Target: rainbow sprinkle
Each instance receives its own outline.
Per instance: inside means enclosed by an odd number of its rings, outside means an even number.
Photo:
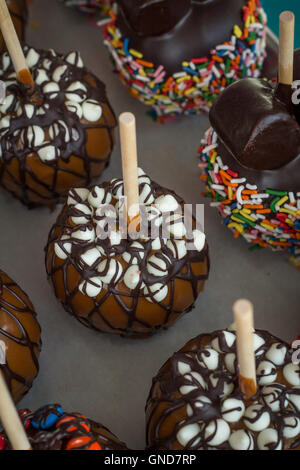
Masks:
[[[223,219],[224,224],[233,231],[235,237],[243,236],[254,247],[269,247],[275,251],[287,249],[291,252],[293,264],[300,266],[300,193],[284,191],[279,191],[272,189],[262,189],[248,183],[246,178],[241,177],[224,165],[221,157],[218,153],[217,133],[211,127],[206,133],[203,139],[199,150],[200,160],[199,166],[202,173],[201,178],[206,184],[208,192],[206,196],[212,198],[211,206],[216,207]]]
[[[168,77],[163,65],[158,66],[148,61],[141,52],[130,48],[129,38],[123,38],[121,32],[116,26],[116,17],[114,13],[110,12],[112,20],[104,26],[104,43],[108,48],[115,69],[123,83],[128,86],[132,95],[146,105],[151,106],[152,110],[149,114],[156,120],[164,122],[178,115],[197,114],[201,112],[208,112],[214,101],[223,89],[239,78],[260,76],[265,57],[266,41],[266,15],[260,4],[260,0],[249,0],[247,6],[243,7],[243,30],[235,24],[231,39],[211,50],[207,57],[199,58],[193,58],[182,63],[182,69]]]

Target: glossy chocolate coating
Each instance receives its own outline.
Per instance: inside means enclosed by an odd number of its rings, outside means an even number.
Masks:
[[[26,47],[25,55],[30,54],[34,64],[31,69],[35,85],[33,94],[28,93],[27,87],[17,83],[14,78],[11,84],[9,77],[13,70],[11,62],[2,74],[1,79],[7,83],[7,101],[12,94],[12,103],[2,115],[2,124],[6,117],[9,121],[7,129],[1,128],[0,182],[4,187],[29,207],[40,205],[54,206],[74,186],[88,186],[94,178],[100,176],[108,164],[114,143],[114,130],[116,119],[106,95],[105,84],[83,66],[79,53],[58,54],[50,50],[36,50]],[[101,107],[101,114],[98,120],[88,121],[83,114],[82,105],[92,101]],[[49,144],[56,155],[50,160],[40,158],[39,151]],[[35,128],[44,134],[44,141],[39,145],[35,144],[36,134]],[[47,87],[59,87],[57,92],[46,91]],[[1,58],[3,69],[8,57],[4,54]],[[41,76],[41,71],[45,76],[44,81],[36,83]],[[80,114],[75,111],[79,104]],[[74,95],[75,100],[69,103]],[[73,94],[69,87],[73,87]]]
[[[173,0],[117,0],[120,6],[117,24],[124,38],[129,38],[131,47],[143,53],[145,59],[159,65],[163,65],[168,74],[172,74],[180,70],[181,63],[194,57],[205,57],[215,46],[224,42],[231,38],[233,28],[235,24],[242,26],[242,7],[246,5],[248,1],[242,0],[182,0],[178,2]]]
[[[202,334],[190,341],[163,365],[152,382],[152,387],[146,404],[146,435],[148,447],[152,450],[232,450],[229,438],[222,439],[222,431],[219,432],[219,444],[213,442],[216,432],[207,434],[206,431],[211,423],[217,424],[217,420],[226,420],[232,434],[237,430],[245,430],[251,433],[252,444],[249,448],[258,450],[259,433],[264,427],[253,429],[245,424],[245,415],[243,411],[237,420],[228,418],[222,407],[225,400],[233,398],[248,407],[252,405],[262,405],[256,416],[257,423],[265,412],[269,414],[270,420],[265,427],[276,428],[283,449],[300,450],[300,433],[295,433],[293,437],[283,434],[285,424],[284,419],[288,416],[299,421],[300,410],[291,403],[286,402],[291,392],[299,399],[300,391],[299,386],[295,387],[286,381],[284,369],[288,365],[292,365],[292,350],[289,345],[266,331],[256,330],[258,337],[256,344],[256,366],[262,376],[257,373],[258,390],[255,396],[245,402],[238,384],[238,370],[235,341],[229,346],[223,331],[216,331],[210,334]],[[179,433],[186,426],[198,425],[198,429],[185,446],[177,440]],[[269,353],[274,344],[278,352],[283,351],[280,365],[271,362]],[[218,354],[214,345],[214,352],[217,356],[216,363],[209,368],[205,363],[211,356],[213,340],[218,342]],[[275,379],[264,382],[261,377],[268,378],[268,372],[263,372],[271,363],[272,369],[271,375],[276,371]],[[277,387],[281,396],[272,395],[273,389],[266,392],[264,384]],[[239,411],[238,405],[230,404],[231,411]],[[271,443],[269,449],[274,449],[277,444]],[[228,358],[234,353],[233,360]],[[278,408],[274,406],[278,399]],[[183,393],[183,387],[188,388]]]
[[[6,351],[6,364],[0,364],[0,368],[4,374],[6,380],[15,402],[18,402],[31,387],[34,380],[38,373],[39,369],[38,359],[41,347],[40,329],[32,303],[27,296],[16,283],[9,278],[4,272],[0,270],[0,339],[2,347],[5,345]]]
[[[128,450],[125,444],[121,441],[104,426],[78,413],[73,413],[63,412],[61,405],[46,405],[35,412],[31,412],[28,410],[22,410],[19,412],[31,445],[33,450]],[[4,435],[6,442],[7,448],[11,449]]]
[[[27,8],[27,0],[6,0],[17,34],[20,40],[24,42],[25,32],[25,28],[27,20],[28,9]],[[6,48],[2,34],[0,34],[0,53],[7,49]]]
[[[81,256],[87,248],[84,242],[74,244],[75,232],[79,229],[72,221],[72,217],[77,216],[75,207],[66,205],[63,209],[50,233],[46,250],[46,266],[48,277],[54,288],[56,296],[62,303],[66,311],[73,315],[85,325],[105,333],[110,333],[133,337],[147,337],[162,329],[168,328],[185,313],[191,310],[198,295],[203,290],[209,271],[209,260],[207,243],[201,252],[191,250],[181,259],[175,259],[165,244],[157,256],[166,257],[170,260],[166,274],[157,277],[149,273],[147,269],[147,262],[153,252],[151,239],[143,244],[143,256],[138,255],[141,278],[147,288],[159,282],[168,287],[168,294],[164,300],[158,302],[154,299],[150,302],[139,288],[130,290],[125,284],[123,276],[115,283],[104,284],[100,294],[95,298],[90,298],[79,290],[80,283],[98,275],[96,266],[92,266],[84,271],[80,270]],[[108,260],[111,256],[120,263],[125,270],[128,266],[122,258],[123,252],[129,252],[131,261],[136,255],[136,251],[130,249],[132,241],[129,236],[118,245],[111,247],[108,241],[104,240],[91,243],[88,248],[100,247]],[[65,260],[58,258],[55,253],[55,246],[57,242],[64,251],[60,240],[64,233],[73,245],[71,253],[67,254]],[[172,194],[180,205],[184,202],[171,191],[163,188],[152,182],[151,187],[153,193],[156,198],[164,194]],[[88,225],[83,227],[86,231],[90,226],[92,230],[96,229],[94,219]],[[109,183],[101,185],[111,195],[112,189]],[[118,201],[114,199],[111,204],[115,205]]]

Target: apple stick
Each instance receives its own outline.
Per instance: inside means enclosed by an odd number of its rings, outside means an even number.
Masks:
[[[294,14],[290,11],[285,11],[280,14],[279,23],[280,23],[279,28],[280,32],[279,33],[279,83],[285,85],[292,85],[293,81],[294,50],[294,40],[295,22],[295,18]]]
[[[122,159],[122,166],[124,186],[124,194],[126,198],[126,207],[129,224],[134,221],[138,220],[140,215],[139,206],[139,196],[138,173],[137,155],[136,122],[135,117],[132,113],[126,112],[120,115],[119,119],[120,135]]]
[[[17,35],[5,0],[0,0],[0,26],[5,42],[16,72],[18,80],[22,83],[31,87],[33,89],[34,85],[33,79],[29,70]]]
[[[247,300],[241,299],[236,301],[233,307],[234,317],[236,326],[237,346],[237,351],[239,370],[239,384],[241,392],[244,394],[245,399],[249,399],[257,393],[256,369],[254,347],[254,337],[253,333],[254,329],[253,312],[253,306],[251,302]]]
[[[2,372],[0,370],[0,419],[10,442],[14,450],[31,450],[31,447],[24,429],[8,389]]]

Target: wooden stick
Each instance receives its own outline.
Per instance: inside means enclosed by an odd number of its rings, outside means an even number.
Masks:
[[[295,18],[294,14],[290,11],[285,11],[280,14],[279,23],[280,21],[279,31],[280,29],[279,36],[279,83],[282,84],[291,86],[293,82],[294,50],[294,40],[295,22]]]
[[[236,327],[237,343],[237,350],[239,369],[239,384],[241,392],[245,395],[245,399],[249,399],[256,394],[257,390],[255,357],[254,350],[254,337],[253,333],[254,329],[253,312],[253,305],[249,300],[240,299],[233,304],[233,309]]]
[[[32,88],[34,87],[33,79],[29,70],[16,32],[5,0],[0,0],[0,26],[5,42],[16,72],[18,80],[23,84],[28,85]]]
[[[2,372],[0,370],[0,419],[7,435],[11,445],[14,450],[32,450],[29,442],[25,431],[10,394],[7,386]]]
[[[120,115],[119,119],[120,135],[122,159],[123,178],[124,184],[124,193],[127,203],[127,213],[129,222],[139,219],[140,212],[139,211],[139,196],[138,173],[137,155],[136,122],[135,117],[132,113],[126,112]]]

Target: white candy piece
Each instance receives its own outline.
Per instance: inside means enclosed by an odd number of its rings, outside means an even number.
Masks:
[[[71,64],[71,65],[75,65],[79,68],[82,68],[84,64],[83,63],[82,59],[79,52],[71,52],[65,57],[65,61]]]
[[[295,409],[299,412],[300,410],[300,389],[296,387],[294,387],[295,392],[298,392],[296,393],[290,393],[288,397],[289,400],[292,404]]]
[[[262,392],[263,398],[266,404],[270,407],[273,412],[278,413],[280,410],[280,398],[282,394],[282,388],[283,387],[278,384],[274,383],[271,384],[273,385],[267,385],[263,387]],[[286,399],[284,403],[285,408],[288,404],[288,402]]]
[[[183,217],[181,214],[172,214],[174,215],[167,216],[165,220],[165,227],[168,232],[176,238],[183,238],[186,234],[186,229],[184,224]]]
[[[82,107],[78,102],[74,101],[66,101],[65,104],[66,108],[72,113],[76,114],[79,119],[81,119],[83,115],[83,112]]]
[[[55,82],[51,81],[51,82],[46,83],[43,88],[43,93],[47,95],[49,99],[54,99],[57,97],[60,90],[60,89],[59,85]]]
[[[269,427],[270,421],[270,416],[269,412],[265,411],[261,413],[262,408],[263,410],[263,406],[259,404],[255,404],[250,406],[245,410],[244,417],[244,421],[246,426],[251,430],[257,432],[261,431]]]
[[[158,237],[154,239],[151,243],[152,250],[160,250],[162,247],[161,239]]]
[[[160,253],[158,257],[158,253],[155,253],[149,257],[147,263],[147,271],[151,274],[158,277],[166,276],[168,273],[168,267],[169,267],[171,263],[169,259],[164,254]]]
[[[79,201],[78,202],[77,198],[81,201],[79,202],[84,202],[88,199],[89,191],[88,189],[84,188],[74,188],[69,191],[67,202],[68,205],[76,205]]]
[[[134,241],[136,242],[131,243],[130,247],[128,248],[134,248],[134,252],[136,252],[138,256],[139,256],[141,260],[143,259],[145,255],[145,251],[144,247],[141,243]],[[136,265],[140,262],[139,261],[138,257],[133,255],[128,252],[124,252],[122,255],[122,257],[126,263],[134,265]]]
[[[232,348],[233,345],[236,339],[236,338],[235,334],[225,330],[222,331],[223,340],[225,341],[226,345],[226,347],[231,348]],[[211,343],[213,348],[217,351],[220,352],[222,352],[219,341],[219,337],[215,337],[212,341]]]
[[[90,220],[93,213],[91,209],[87,204],[81,203],[77,203],[74,207],[74,211],[76,210],[78,213],[78,215],[74,216],[71,217],[71,219],[76,225],[85,224]]]
[[[225,397],[229,395],[233,392],[234,388],[234,384],[231,382],[228,381],[223,383],[223,391],[220,392],[220,397]],[[212,373],[209,378],[212,385],[215,388],[219,387],[220,378]]]
[[[287,351],[287,349],[283,344],[279,343],[273,343],[267,352],[266,351],[265,357],[268,359],[277,366],[282,366],[280,365],[284,364],[285,358]]]
[[[35,82],[37,85],[41,85],[45,82],[48,82],[49,80],[49,78],[45,70],[43,69],[38,69],[36,75]]]
[[[146,210],[146,215],[148,223],[149,222],[151,222],[151,227],[153,227],[153,226],[157,228],[161,226],[162,222],[162,215],[160,211],[155,206],[151,205],[149,206],[144,206],[144,210]]]
[[[96,187],[93,187],[89,194],[88,198],[88,202],[94,207],[97,208],[103,204],[103,203],[108,204],[110,203],[112,198],[110,193],[105,190],[104,188],[98,186],[94,186]]]
[[[256,333],[255,332],[253,336],[254,344],[254,350],[257,354],[257,352],[265,343],[264,339]],[[263,351],[260,352],[263,353]]]
[[[230,373],[234,374],[236,369],[235,364],[236,359],[236,355],[233,353],[227,353],[224,358],[225,364],[227,368]]]
[[[279,440],[278,432],[273,428],[269,428],[264,430],[259,434],[257,438],[257,442],[259,450],[271,450],[271,448],[274,450],[281,450],[282,448],[282,441]],[[275,448],[274,444],[277,444]]]
[[[9,94],[4,98],[4,102],[1,104],[0,108],[0,112],[4,114],[12,104],[14,100],[14,96],[13,94]]]
[[[219,354],[215,350],[210,348],[207,348],[203,350],[198,355],[198,360],[199,364],[203,367],[205,367],[210,370],[215,370],[218,368],[219,358]]]
[[[27,53],[26,58],[26,62],[29,69],[33,67],[38,63],[40,56],[36,51],[36,50],[32,48],[31,47]]]
[[[229,443],[232,449],[235,450],[253,450],[254,448],[254,442],[253,437],[249,431],[240,429],[242,430],[233,431],[229,439]]]
[[[54,250],[57,257],[63,260],[67,259],[69,254],[71,254],[72,248],[72,244],[70,241],[62,242],[65,240],[70,240],[70,237],[66,235],[63,235],[60,242],[56,242],[54,245]]]
[[[291,363],[286,365],[283,369],[283,374],[288,383],[294,386],[300,386],[300,364],[295,364]]]
[[[180,387],[180,393],[183,395],[189,394],[192,391],[199,389],[201,390],[201,389],[205,390],[207,387],[206,383],[202,375],[197,372],[193,371],[189,373],[184,375],[184,378],[186,382],[190,382],[192,384],[190,385],[184,385]],[[195,383],[196,380],[196,385]]]
[[[86,281],[82,281],[79,286],[79,290],[85,295],[89,297],[93,298],[97,297],[100,293],[102,289],[102,282],[99,277],[92,277]]]
[[[56,68],[53,73],[52,78],[55,82],[59,82],[60,81],[62,76],[65,72],[67,70],[67,66],[65,65],[61,65]]]
[[[24,108],[25,114],[28,119],[31,119],[32,118],[34,114],[35,108],[32,104],[25,104]]]
[[[108,285],[109,284],[113,282],[115,286],[118,282],[121,276],[123,271],[122,266],[119,261],[116,261],[113,257],[112,259],[108,259],[104,260],[100,263],[98,267],[99,277],[103,283]]]
[[[8,115],[6,116],[5,116],[0,120],[0,124],[1,134],[3,130],[4,129],[8,130],[10,126],[10,116]]]
[[[202,251],[205,245],[206,238],[204,233],[199,230],[193,230],[193,242],[197,251],[200,252]]]
[[[179,204],[173,195],[167,194],[168,195],[163,195],[159,197],[155,200],[155,204],[162,213],[169,212],[174,212],[178,209],[179,205]]]
[[[185,240],[180,240],[172,239],[167,241],[167,246],[170,250],[172,253],[173,257],[177,259],[181,259],[185,257],[187,253],[187,249]]]
[[[79,229],[72,233],[72,238],[76,240],[89,242],[93,242],[95,239],[95,231],[93,227],[91,226],[81,226]]]
[[[6,353],[7,347],[4,341],[0,340],[0,365],[2,365],[6,364]]]
[[[140,186],[139,189],[139,200],[140,204],[145,204],[149,205],[153,203],[154,199],[154,198],[151,187],[149,184],[143,184],[142,189],[142,191]]]
[[[130,266],[125,273],[124,278],[124,282],[127,287],[131,290],[134,290],[140,282],[141,278],[141,272],[137,266],[136,265],[134,266]]]
[[[196,408],[196,411],[212,404],[211,400],[207,397],[203,395],[199,395],[196,400],[196,401],[193,402],[194,408]],[[192,406],[189,404],[188,403],[186,410],[187,410],[187,414],[189,417],[193,416],[194,412]]]
[[[101,255],[98,249],[96,248],[91,248],[85,252],[80,256],[80,260],[82,264],[90,267],[100,263],[101,257]]]
[[[2,56],[2,67],[4,71],[7,70],[7,69],[11,63],[10,57],[8,53],[6,51]]]
[[[177,363],[178,368],[178,372],[182,375],[184,375],[191,372],[191,368],[190,365],[184,362],[181,361]]]
[[[157,302],[161,302],[162,301],[167,297],[168,293],[168,286],[160,283],[156,283],[148,287],[146,286],[144,290],[144,294],[149,302],[153,302],[153,300]]]
[[[262,361],[257,368],[257,378],[259,385],[265,385],[273,383],[276,381],[277,375],[277,370],[273,363],[272,363],[268,361]]]
[[[76,102],[81,103],[85,100],[87,91],[85,85],[78,81],[74,82],[68,86],[66,96],[67,100]]]
[[[283,436],[288,439],[293,438],[299,435],[300,433],[300,420],[298,417],[290,416],[284,418],[284,423],[285,425],[283,429]]]
[[[122,239],[122,237],[121,233],[117,231],[111,230],[109,234],[110,245],[113,246],[117,246],[121,243]]]
[[[64,133],[64,139],[66,143],[70,142],[70,134],[69,129],[65,122],[61,120],[58,121],[58,122],[61,127],[62,129],[63,127]]]
[[[177,434],[177,439],[180,444],[184,447],[188,444],[199,434],[200,430],[200,426],[196,423],[192,424],[190,424],[186,425],[179,430]]]
[[[23,143],[24,141],[25,134],[28,144],[29,147],[37,147],[41,145],[44,141],[45,135],[43,129],[40,127],[35,125],[33,126],[29,126],[26,131],[23,131],[22,136]]]
[[[101,118],[102,114],[102,109],[101,105],[96,101],[91,99],[87,99],[89,100],[84,101],[82,105],[83,116],[87,121],[91,122],[95,122],[99,120]]]
[[[240,400],[235,398],[228,398],[223,401],[221,408],[222,418],[226,421],[232,423],[237,422],[241,419],[243,415],[245,410],[245,406],[243,402],[243,401]]]
[[[218,446],[220,445],[229,439],[230,433],[230,428],[227,422],[220,418],[210,422],[207,426],[205,430],[205,438],[208,445],[213,446]]]
[[[39,149],[38,149],[37,153],[41,160],[45,162],[55,160],[59,154],[59,149],[51,145],[47,145],[43,147],[42,147]]]

